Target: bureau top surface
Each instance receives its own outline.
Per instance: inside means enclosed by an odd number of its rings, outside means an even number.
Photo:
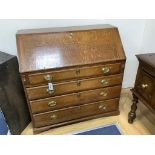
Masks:
[[[139,60],[146,63],[147,64],[154,68],[155,68],[155,53],[149,53],[147,54],[142,54],[136,55]]]
[[[91,26],[86,26],[59,28],[36,29],[32,30],[24,30],[18,31],[16,36],[17,40],[18,56],[19,62],[20,72],[29,72],[48,69],[67,67],[83,65],[97,63],[114,61],[121,60],[125,60],[125,56],[119,33],[117,28],[109,25],[93,25]]]

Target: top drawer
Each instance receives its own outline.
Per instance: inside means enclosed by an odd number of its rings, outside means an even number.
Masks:
[[[136,91],[147,101],[151,103],[152,103],[152,102],[155,98],[153,97],[155,88],[155,78],[154,78],[150,75],[144,70],[141,68],[140,67],[138,72],[136,81],[135,86]]]
[[[124,64],[118,63],[114,63],[116,64],[98,65],[99,66],[84,67],[80,67],[78,68],[54,71],[50,71],[42,73],[36,73],[28,74],[27,76],[23,75],[22,76],[23,81],[25,85],[30,86],[46,84],[50,81],[53,82],[65,81],[77,78],[90,77],[96,76],[109,75],[114,74],[121,73],[124,68]]]

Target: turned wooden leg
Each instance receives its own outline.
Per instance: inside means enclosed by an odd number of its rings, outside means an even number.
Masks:
[[[133,121],[136,117],[136,112],[138,100],[138,98],[133,92],[132,96],[133,94],[133,101],[132,99],[133,104],[131,106],[131,110],[128,115],[128,121],[129,123],[133,123]]]

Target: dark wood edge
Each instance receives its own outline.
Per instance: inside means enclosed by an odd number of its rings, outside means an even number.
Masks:
[[[132,90],[131,88],[131,92],[135,94],[138,98],[150,111],[155,114],[155,110],[144,100],[146,99],[143,99],[143,97],[137,93],[135,89],[133,88]]]
[[[31,35],[35,34],[35,35],[54,33],[64,33],[79,32],[83,32],[92,30],[96,30],[111,29],[117,29],[117,27],[110,24],[94,24],[92,25],[75,26],[61,27],[53,27],[49,28],[51,27],[45,28],[29,29],[18,30],[16,34],[16,36],[27,35]],[[95,26],[100,26],[98,27]],[[83,28],[81,29],[78,28]]]
[[[149,64],[144,61],[139,60],[139,64],[141,64],[140,67],[140,68],[145,71],[149,74],[155,78],[154,68],[155,70],[155,68]]]
[[[24,86],[24,82],[22,76],[21,78],[22,82],[25,95],[27,104],[28,106],[29,112],[31,119],[33,127],[34,125],[34,121],[32,111],[28,97],[27,90],[26,92],[26,87]]]
[[[118,109],[117,111],[107,112],[107,113],[91,116],[90,116],[83,118],[73,120],[65,122],[64,122],[57,124],[52,125],[44,127],[37,128],[33,128],[33,133],[35,134],[39,134],[40,133],[56,127],[60,127],[66,125],[70,125],[71,124],[80,122],[85,121],[92,119],[94,119],[102,117],[111,116],[115,116],[120,114],[120,112]]]
[[[141,54],[143,53],[134,55],[136,56],[138,60],[142,60],[141,59],[142,54],[143,56],[147,55],[151,55],[155,53],[150,52],[152,53],[145,53]]]

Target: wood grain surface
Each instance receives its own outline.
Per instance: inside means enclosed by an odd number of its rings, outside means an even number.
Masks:
[[[58,109],[71,106],[79,105],[97,101],[104,100],[112,98],[119,98],[121,89],[121,86],[116,86],[114,87],[110,87],[99,89],[92,90],[75,93],[58,96],[47,98],[42,99],[38,100],[30,101],[30,105],[31,107],[32,113],[35,113],[46,112],[46,111]],[[49,106],[49,102],[54,101],[55,105],[56,106]],[[107,93],[107,96],[101,96],[100,93],[103,92]]]
[[[24,30],[18,31],[16,36],[17,40],[18,57],[20,66],[20,71],[31,115],[34,132],[35,133],[50,129],[50,128],[99,117],[119,114],[119,105],[118,107],[126,59],[122,44],[117,27],[106,25],[93,25],[91,26],[83,26],[63,28],[50,28],[44,29]],[[53,90],[49,92],[49,84],[51,87],[51,82],[53,86]],[[100,105],[100,103],[104,104],[106,105]]]
[[[25,87],[33,86],[31,85],[36,86],[44,84],[47,84],[48,81],[44,78],[45,76],[50,75],[52,79],[51,80],[52,83],[55,83],[63,81],[70,81],[76,79],[80,79],[92,77],[102,76],[106,75],[104,76],[115,74],[122,73],[124,69],[124,63],[116,63],[114,64],[96,65],[89,66],[85,67],[77,67],[69,69],[52,70],[48,71],[33,73],[28,73],[26,77],[23,74],[24,84],[27,86]],[[106,68],[110,70],[108,72],[104,72],[103,70],[104,68],[106,69]]]
[[[28,72],[32,71],[64,67],[81,65],[82,64],[89,64],[112,61],[121,60],[125,60],[125,56],[123,48],[117,28],[113,27],[103,29],[101,26],[100,29],[94,30],[87,30],[83,31],[77,30],[72,32],[52,33],[43,33],[35,34],[31,33],[27,34],[23,33],[17,34],[17,44],[19,60],[20,68],[20,72]]]
[[[118,74],[120,75],[114,75],[106,77],[92,78],[91,79],[79,80],[74,81],[66,82],[55,84],[53,86],[53,93],[50,94],[47,90],[48,90],[48,85],[41,86],[29,88],[26,89],[28,96],[29,99],[32,100],[36,99],[40,99],[48,97],[60,95],[67,94],[75,92],[77,92],[94,89],[107,87],[110,86],[120,85],[122,81],[123,77],[122,74]]]
[[[119,101],[118,99],[114,99],[114,100],[105,101],[101,101],[96,103],[91,103],[78,106],[71,107],[59,110],[57,110],[49,112],[38,114],[34,115],[34,119],[35,127],[40,127],[42,126],[55,124],[63,122],[80,118],[84,117],[91,116],[99,114],[102,114],[107,112],[114,111],[118,109]]]

